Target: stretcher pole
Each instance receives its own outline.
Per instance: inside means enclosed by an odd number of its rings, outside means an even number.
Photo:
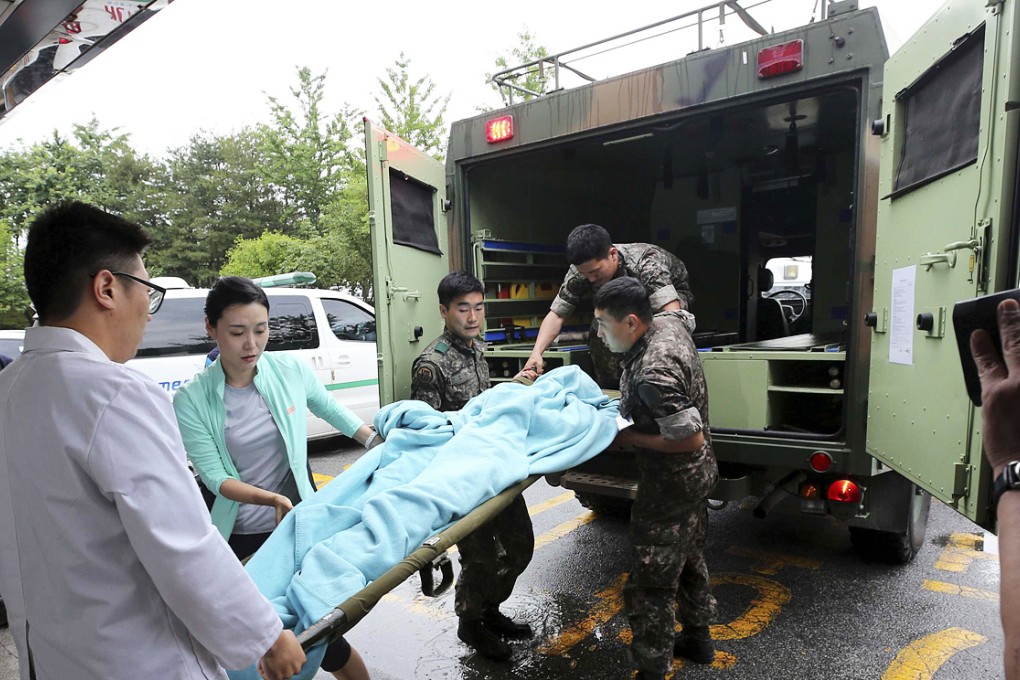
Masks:
[[[296,636],[306,651],[326,639],[331,641],[353,628],[378,602],[383,596],[397,587],[413,574],[430,565],[435,559],[507,508],[513,500],[541,476],[533,475],[501,492],[483,503],[446,529],[428,539],[400,562]]]

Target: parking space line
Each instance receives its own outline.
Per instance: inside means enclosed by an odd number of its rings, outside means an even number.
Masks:
[[[997,560],[997,556],[978,549],[983,543],[983,537],[978,534],[956,532],[951,535],[949,543],[941,552],[934,565],[935,568],[946,571],[959,572],[965,571],[975,559],[988,560]]]
[[[899,652],[880,680],[930,680],[942,665],[956,653],[982,644],[988,640],[985,636],[962,628],[949,628],[915,640]]]
[[[810,570],[818,570],[822,566],[822,561],[805,558],[743,548],[736,546],[731,546],[726,550],[727,554],[756,560],[756,564],[752,565],[751,569],[758,573],[766,575],[774,575],[784,566],[792,566]]]
[[[540,654],[561,656],[566,654],[576,645],[581,642],[599,626],[604,624],[621,612],[623,605],[622,588],[629,574],[622,574],[607,589],[595,593],[596,601],[591,608],[589,615],[579,622],[568,627],[559,635],[543,644],[538,650]]]
[[[711,580],[713,588],[723,585],[739,585],[751,588],[756,591],[758,596],[753,599],[747,609],[739,616],[728,624],[717,624],[710,627],[711,635],[714,640],[736,640],[751,637],[761,632],[780,612],[782,607],[791,600],[791,591],[784,585],[772,580],[750,574],[730,573],[713,574]]]
[[[536,550],[566,535],[579,527],[590,523],[596,519],[595,513],[588,511],[571,519],[536,537],[534,546]]]
[[[938,581],[928,580],[923,581],[923,587],[929,590],[946,594],[960,596],[987,601],[998,601],[999,597],[997,593],[985,590]]]
[[[529,514],[532,517],[552,508],[575,499],[573,491],[569,491],[532,506],[528,508]]]
[[[315,483],[316,487],[320,489],[334,479],[334,476],[318,473],[313,472],[312,476]]]

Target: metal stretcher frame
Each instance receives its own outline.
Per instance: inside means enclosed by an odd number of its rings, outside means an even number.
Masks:
[[[484,502],[445,530],[429,538],[400,562],[339,605],[334,610],[300,633],[297,638],[306,651],[326,639],[332,641],[351,629],[372,610],[381,598],[405,581],[413,574],[431,566],[435,558],[443,556],[450,547],[456,544],[508,507],[513,500],[536,481],[542,475],[532,475]]]

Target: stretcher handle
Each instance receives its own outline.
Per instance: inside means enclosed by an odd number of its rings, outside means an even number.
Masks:
[[[297,635],[298,642],[307,651],[325,639],[332,641],[351,629],[376,605],[381,598],[449,549],[508,507],[513,500],[541,476],[533,475],[510,487],[483,503],[440,533],[431,537],[399,563],[385,572],[364,588],[346,600],[328,614]]]

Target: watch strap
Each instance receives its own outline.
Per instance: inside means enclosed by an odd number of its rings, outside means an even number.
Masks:
[[[1020,460],[1014,460],[1007,463],[998,477],[994,480],[993,489],[993,508],[997,508],[999,501],[1004,493],[1011,490],[1020,489]]]

